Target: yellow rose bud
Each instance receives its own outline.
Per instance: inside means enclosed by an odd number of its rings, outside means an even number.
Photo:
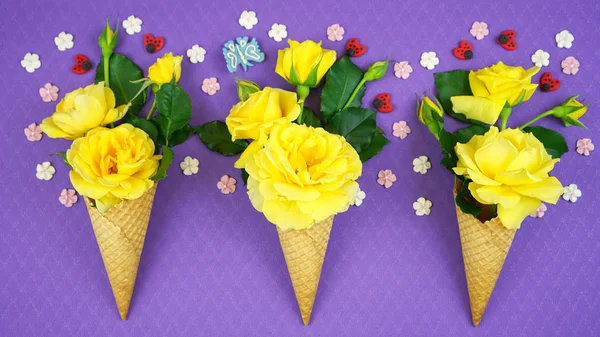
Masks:
[[[555,204],[563,192],[563,186],[557,178],[548,175],[559,159],[553,159],[547,152],[543,145],[533,134],[524,132],[519,129],[506,129],[499,132],[497,127],[491,127],[486,134],[479,136],[473,136],[469,142],[465,144],[458,143],[455,148],[458,159],[457,167],[453,169],[456,174],[464,176],[473,181],[469,185],[469,189],[474,198],[480,203],[488,205],[497,204],[498,217],[506,228],[513,229],[519,228],[522,221],[530,214],[534,213],[543,201],[548,203]]]
[[[106,22],[105,27],[98,39],[98,43],[102,51],[103,58],[107,58],[111,55],[113,50],[116,46],[118,35],[119,23],[118,21],[114,33],[109,24],[109,19],[107,18]]]
[[[423,124],[427,126],[430,132],[438,139],[440,131],[443,127],[443,121],[440,119],[443,118],[443,109],[440,103],[434,98],[435,102],[427,96],[423,95],[420,101],[417,96],[417,113],[419,121]],[[441,118],[436,118],[437,115]]]
[[[102,126],[112,123],[124,117],[128,109],[128,105],[123,105],[116,107],[115,97],[112,90],[104,86],[104,81],[100,83],[81,88],[66,94],[64,98],[57,104],[56,111],[51,116],[44,119],[40,126],[43,132],[47,134],[50,138],[61,138],[72,140],[82,136],[87,132],[95,127]]]
[[[178,83],[181,73],[182,56],[175,56],[171,53],[166,53],[162,58],[158,58],[156,62],[148,68],[148,78],[156,84],[160,85],[171,82],[173,80]]]
[[[296,93],[287,91],[280,89],[267,87],[260,91],[250,94],[248,100],[237,103],[231,110],[225,121],[232,136],[232,140],[241,139],[258,139],[261,134],[268,135],[273,127],[278,124],[286,124],[297,119],[300,114],[300,107]]]
[[[352,146],[341,136],[329,133],[323,129],[289,123],[285,125],[276,125],[267,138],[252,142],[243,155],[243,162],[236,163],[237,167],[244,167],[249,175],[247,184],[249,197],[254,207],[265,215],[268,220],[283,229],[304,229],[335,214],[346,211],[355,200],[359,185],[354,181],[362,174],[362,165],[359,156]]]
[[[250,95],[251,94],[257,92],[261,90],[257,83],[254,82],[249,80],[236,80],[236,84],[238,96],[240,100],[240,101],[244,101],[248,99]]]
[[[154,154],[155,148],[154,143],[144,131],[129,124],[123,124],[113,129],[99,127],[89,131],[86,136],[75,140],[66,154],[67,159],[72,168],[70,172],[70,181],[79,194],[95,200],[96,206],[100,212],[105,212],[112,206],[126,199],[135,199],[140,197],[155,184],[151,178],[156,174],[161,156]]]
[[[470,119],[480,121],[487,124],[495,124],[501,112],[505,105],[514,106],[530,99],[538,85],[531,83],[531,78],[541,69],[535,66],[526,70],[521,67],[508,66],[500,62],[493,66],[469,73],[469,83],[473,96],[457,96],[451,97],[454,112],[463,114]]]
[[[579,120],[586,113],[588,109],[587,106],[580,102],[575,99],[573,99],[567,103],[567,106],[575,107],[580,109],[578,109],[568,114],[568,116],[576,120]]]
[[[317,43],[311,40],[307,40],[301,43],[293,40],[288,40],[289,48],[279,50],[276,68],[276,73],[283,77],[289,83],[296,86],[304,86],[312,88],[318,86],[324,76],[336,60],[336,52],[332,50],[326,50],[321,47],[321,42]]]

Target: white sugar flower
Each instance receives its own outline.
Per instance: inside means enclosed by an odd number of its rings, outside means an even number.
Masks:
[[[415,214],[418,216],[429,215],[430,213],[430,209],[432,206],[432,202],[428,200],[423,197],[419,197],[416,202],[413,203],[413,209],[415,210]]]
[[[59,51],[65,51],[65,50],[73,48],[74,44],[73,39],[73,35],[65,32],[60,32],[54,39],[55,44],[57,47]]]
[[[248,30],[252,29],[258,22],[258,20],[255,12],[254,11],[250,11],[244,10],[241,14],[239,19],[238,21],[241,26]]]
[[[36,168],[36,177],[40,180],[45,180],[47,181],[51,179],[56,171],[55,169],[50,162],[46,161],[41,164],[38,164]]]
[[[549,65],[550,55],[549,53],[541,49],[538,49],[531,57],[531,61],[538,67],[548,66]]]
[[[423,52],[421,56],[421,58],[420,62],[421,66],[428,69],[428,70],[432,70],[439,64],[439,60],[436,54],[436,52]]]
[[[564,200],[569,201],[573,203],[577,201],[580,196],[581,198],[582,194],[581,190],[579,190],[577,185],[575,184],[571,184],[567,186],[564,186],[564,191],[562,196]]]
[[[283,39],[287,38],[287,28],[285,25],[276,23],[271,26],[271,28],[268,33],[268,36],[277,42],[281,42]]]
[[[417,173],[426,174],[429,168],[430,169],[431,168],[431,164],[429,161],[427,156],[418,156],[420,157],[414,159],[413,162],[413,171]]]
[[[192,46],[192,48],[187,50],[187,55],[190,61],[190,62],[194,64],[203,62],[205,60],[206,50],[198,45],[198,44]]]
[[[562,31],[557,34],[556,33],[555,39],[558,47],[560,48],[564,48],[568,49],[572,47],[572,43],[574,40],[574,36],[567,30],[562,30]]]
[[[191,156],[186,156],[182,162],[180,163],[180,167],[183,172],[184,175],[189,176],[198,173],[198,169],[199,163],[198,159],[190,157]]]
[[[39,55],[34,53],[27,53],[21,61],[21,65],[27,72],[32,73],[37,69],[41,67],[41,63]]]
[[[360,189],[360,187],[359,186],[358,190],[354,204],[356,206],[361,206],[363,202],[363,201],[366,197],[366,193]]]
[[[125,29],[128,35],[133,35],[136,33],[142,32],[141,31],[143,21],[139,18],[134,16],[135,15],[130,15],[127,19],[123,21],[122,25],[124,29]]]

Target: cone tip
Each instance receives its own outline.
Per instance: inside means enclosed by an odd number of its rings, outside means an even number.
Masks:
[[[303,322],[306,327],[310,322],[310,315],[307,316],[305,317],[304,315],[302,318]]]
[[[128,312],[120,312],[120,317],[123,321],[127,320]]]
[[[481,319],[481,317],[474,317],[472,318],[473,324],[475,327],[479,326]]]

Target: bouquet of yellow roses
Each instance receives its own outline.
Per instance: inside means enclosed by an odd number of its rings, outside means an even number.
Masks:
[[[518,128],[507,128],[507,123],[514,107],[530,99],[537,87],[530,79],[540,70],[537,66],[526,70],[521,67],[508,66],[500,62],[491,67],[471,72],[459,70],[435,74],[435,84],[438,90],[439,99],[424,96],[418,104],[418,118],[438,140],[444,155],[442,163],[455,177],[454,193],[473,322],[475,326],[479,325],[517,230],[525,218],[536,211],[543,201],[554,205],[564,191],[559,179],[549,175],[559,159],[568,149],[565,138],[554,130],[530,125],[543,117],[554,116],[563,120],[566,125],[584,126],[578,119],[587,111],[587,107],[577,101],[577,96],[570,97],[562,104],[541,114]],[[473,124],[452,133],[444,129],[444,111],[456,119]],[[499,121],[500,127],[494,126]]]
[[[276,72],[296,88],[296,92],[267,87],[262,89],[254,82],[238,80],[237,88],[240,101],[231,110],[224,123],[220,121],[210,122],[198,128],[199,137],[209,149],[227,155],[241,154],[234,167],[242,169],[242,176],[247,185],[249,198],[255,209],[264,214],[265,218],[276,226],[304,325],[309,323],[331,230],[335,215],[345,211],[354,203],[359,187],[356,179],[362,174],[362,163],[380,152],[388,141],[376,124],[376,112],[362,107],[362,98],[366,89],[365,83],[382,78],[387,71],[388,61],[375,62],[365,73],[346,56],[336,61],[336,51],[322,49],[319,43],[308,40],[301,43],[290,39],[288,48],[279,51]],[[321,97],[321,115],[303,105],[312,88],[317,87],[325,76],[326,80]]]
[[[148,78],[143,78],[140,68],[124,55],[113,53],[118,37],[118,26],[114,33],[107,22],[106,27],[98,39],[103,58],[97,68],[95,83],[68,93],[56,106],[56,112],[42,121],[41,128],[49,137],[73,140],[70,150],[58,153],[70,168],[70,179],[73,186],[84,198],[120,315],[124,321],[127,317],[147,228],[158,181],[166,177],[166,171],[173,159],[172,147],[184,142],[192,132],[188,122],[191,117],[191,102],[185,91],[177,85],[181,71],[181,56],[175,57],[168,53],[149,68]],[[147,90],[151,85],[155,98],[146,119],[137,116],[147,99]],[[120,120],[125,121],[115,127]],[[153,116],[157,108],[158,114]]]

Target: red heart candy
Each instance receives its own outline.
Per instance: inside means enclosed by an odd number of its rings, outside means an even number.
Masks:
[[[76,74],[84,74],[88,72],[92,67],[92,65],[88,57],[82,54],[78,54],[74,56],[75,63],[76,64],[72,66],[72,72]]]
[[[393,104],[389,101],[391,101],[391,97],[389,93],[381,93],[383,94],[379,94],[373,102],[373,105],[379,112],[386,113],[392,112],[394,108]]]
[[[357,57],[361,56],[366,52],[367,48],[365,45],[360,44],[359,40],[356,38],[351,38],[347,43],[345,48],[347,52],[347,54],[351,57]]]
[[[540,79],[540,87],[541,91],[546,92],[551,92],[556,90],[560,87],[561,83],[559,79],[553,79],[553,75],[549,72],[543,73]]]
[[[517,48],[517,44],[515,40],[516,36],[516,31],[512,30],[506,30],[501,33],[497,39],[497,43],[503,47],[505,49],[509,51],[513,51]]]
[[[456,58],[463,60],[467,60],[472,58],[473,56],[473,50],[472,45],[467,41],[463,40],[459,42],[459,47],[453,49],[453,53]]]
[[[154,53],[162,49],[164,46],[165,41],[163,37],[154,37],[151,33],[150,35],[149,33],[144,35],[144,44],[146,51],[150,53]]]

